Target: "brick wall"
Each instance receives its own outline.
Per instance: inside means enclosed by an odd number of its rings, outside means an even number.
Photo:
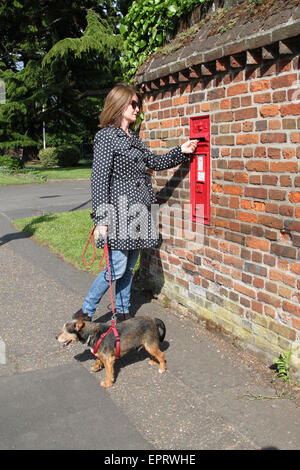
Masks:
[[[189,117],[209,114],[211,122],[211,217],[210,227],[192,223],[192,231],[204,231],[203,243],[191,247],[186,237],[176,237],[176,227],[182,227],[182,213],[174,211],[169,218],[161,219],[161,227],[168,225],[170,236],[164,238],[159,249],[144,251],[142,263],[144,275],[168,305],[194,313],[201,319],[231,334],[242,344],[269,357],[275,357],[282,351],[293,350],[292,363],[300,369],[300,186],[299,164],[300,154],[300,90],[299,55],[290,53],[265,61],[261,55],[254,56],[245,51],[244,56],[219,58],[212,68],[202,66],[199,72],[195,66],[187,75],[179,72],[143,84],[145,94],[144,103],[145,118],[140,135],[154,153],[163,153],[173,146],[182,144],[189,136]],[[173,169],[156,173],[153,182],[161,202],[168,205],[190,203],[189,163]]]

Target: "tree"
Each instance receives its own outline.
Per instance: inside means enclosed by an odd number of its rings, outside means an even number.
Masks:
[[[6,85],[6,104],[0,104],[0,150],[17,146],[29,146],[41,147],[43,120],[46,124],[47,145],[84,141],[90,141],[97,129],[97,125],[101,95],[90,94],[89,90],[97,90],[109,87],[121,78],[119,58],[121,47],[118,25],[130,2],[123,0],[119,3],[108,0],[100,3],[95,0],[74,1],[70,0],[23,0],[21,4],[18,0],[2,0],[0,8],[0,26],[2,38],[0,46],[0,77]]]

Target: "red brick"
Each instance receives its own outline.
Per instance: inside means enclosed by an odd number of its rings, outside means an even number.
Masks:
[[[178,97],[174,97],[173,100],[173,106],[176,106],[184,104],[188,102],[188,96],[186,95],[182,95]]]
[[[243,188],[240,186],[233,185],[235,186],[224,185],[224,193],[227,194],[238,195],[242,195],[243,193]]]
[[[244,120],[254,118],[258,117],[257,116],[257,109],[256,107],[252,108],[244,108],[237,111],[235,111],[235,120]]]
[[[291,136],[290,138],[292,143],[300,143],[300,132],[293,132],[292,134],[291,132]]]
[[[300,115],[300,104],[298,103],[290,103],[292,104],[285,105],[281,105],[280,110],[281,116],[296,115]]]
[[[257,217],[256,214],[244,212],[239,211],[237,216],[238,220],[245,222],[254,223],[258,222],[257,221]]]
[[[273,190],[269,190],[269,199],[274,200],[281,200],[281,201],[285,200],[286,196],[286,191],[271,189]]]
[[[263,251],[267,251],[268,252],[270,248],[270,242],[265,240],[260,239],[256,238],[248,237],[246,239],[246,246],[253,248],[257,250]]]
[[[296,283],[295,277],[288,275],[281,271],[280,270],[270,269],[270,274],[269,272],[270,279],[276,281],[281,282],[292,287],[295,287]]]
[[[283,310],[284,310],[292,314],[300,317],[300,307],[296,305],[286,301],[284,301],[282,306]]]
[[[255,95],[254,96],[254,103],[271,103],[271,94],[269,93],[263,93]]]
[[[300,320],[298,318],[294,318],[293,316],[292,321],[292,326],[297,329],[300,330]]]
[[[296,273],[294,274],[300,275],[300,263],[292,263],[291,262],[290,267],[291,272]]]
[[[231,146],[234,145],[234,136],[230,135],[223,135],[221,136],[217,136],[215,139],[215,145],[227,145]]]
[[[252,132],[254,127],[254,122],[249,121],[245,121],[242,128],[243,132]]]
[[[262,106],[260,109],[260,113],[262,117],[266,117],[275,116],[278,114],[279,114],[279,110],[278,105],[265,105],[267,106]]]
[[[295,149],[293,148],[284,148],[283,151],[283,157],[286,159],[290,159],[294,157],[295,157]]]
[[[293,74],[283,75],[275,77],[271,79],[271,88],[274,89],[280,88],[289,87],[297,80],[297,74],[295,73]]]
[[[280,119],[273,119],[269,121],[269,130],[277,130],[281,129],[281,124],[282,124]]]
[[[252,298],[252,299],[256,299],[256,293],[254,290],[237,283],[234,284],[234,289],[242,294]]]
[[[290,192],[289,195],[289,200],[293,203],[300,203],[300,192]]]
[[[247,183],[248,181],[248,174],[246,173],[236,173],[234,177],[235,184],[236,183]]]
[[[293,247],[285,245],[275,244],[277,243],[272,243],[271,246],[271,253],[273,253],[279,257],[282,258],[288,258],[295,259],[296,257],[296,249]]]
[[[273,102],[275,103],[279,103],[283,102],[287,100],[286,96],[286,92],[285,90],[281,90],[273,93]]]
[[[209,280],[213,281],[215,276],[214,273],[215,272],[210,271],[207,269],[205,269],[201,267],[202,268],[198,268],[198,271],[200,275],[201,276]]]
[[[257,312],[260,314],[264,313],[263,312],[263,305],[261,303],[254,300],[252,300],[251,305],[252,310],[253,310]]]
[[[272,203],[267,203],[265,207],[265,212],[267,213],[278,214],[278,204]]]
[[[262,172],[266,172],[269,171],[269,162],[260,160],[251,160],[246,162],[246,167],[248,171]]]
[[[258,201],[254,201],[253,204],[253,210],[258,211],[256,212],[261,212],[265,211],[265,203],[259,202]]]
[[[275,217],[264,215],[258,215],[258,223],[272,228],[279,229],[283,229],[283,222],[282,220]]]
[[[261,136],[261,143],[282,143],[286,142],[287,139],[286,134],[282,133],[262,133]]]
[[[220,112],[215,114],[215,122],[228,122],[233,121],[233,112],[229,111],[225,112]]]
[[[259,300],[266,303],[278,308],[281,306],[281,300],[276,297],[272,296],[269,294],[265,292],[261,291],[259,291],[257,295],[258,300]]]
[[[268,148],[268,157],[274,159],[280,159],[281,155],[281,149],[279,148]]]
[[[259,142],[259,135],[257,134],[240,134],[242,135],[238,135],[236,139],[236,144],[239,145],[245,145],[258,144]]]
[[[297,173],[298,171],[298,163],[296,162],[285,161],[281,162],[271,162],[270,165],[270,171],[273,172],[279,173],[282,172],[293,173]]]
[[[267,191],[265,188],[247,187],[245,189],[245,196],[247,197],[251,197],[257,199],[266,199],[267,197]]]
[[[227,96],[233,96],[242,94],[248,92],[248,85],[247,83],[244,83],[235,85],[229,87],[227,91]]]
[[[233,266],[237,268],[242,269],[244,264],[244,261],[241,259],[237,257],[230,255],[225,254],[224,257],[223,263],[224,265]]]
[[[270,81],[268,80],[261,80],[257,81],[250,83],[250,91],[252,92],[256,92],[268,89],[270,88]]]

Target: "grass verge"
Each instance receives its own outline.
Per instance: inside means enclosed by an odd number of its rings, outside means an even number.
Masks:
[[[48,247],[54,252],[60,255],[64,260],[69,262],[79,269],[87,271],[94,274],[99,274],[99,262],[102,255],[102,250],[95,248],[96,252],[96,256],[94,264],[90,266],[86,266],[82,259],[83,252],[93,225],[90,216],[90,210],[75,211],[25,218],[15,220],[13,224],[17,229],[29,235],[37,242]],[[92,244],[90,243],[85,254],[85,259],[89,264],[93,258]],[[133,271],[136,272],[139,268],[139,259]],[[104,268],[105,264],[103,259],[101,267]]]
[[[37,164],[33,165],[26,165],[22,171],[18,172],[0,172],[0,186],[7,185],[42,183],[44,183],[49,180],[70,179],[89,179],[91,175],[91,162],[81,161],[77,167],[63,168],[44,168]]]

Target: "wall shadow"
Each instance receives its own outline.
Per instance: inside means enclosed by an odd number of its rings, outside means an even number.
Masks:
[[[157,248],[153,248],[142,250],[141,254],[140,267],[141,265],[135,284],[136,288],[140,290],[145,302],[149,302],[160,294],[165,282],[165,277],[163,265],[163,261],[160,255],[160,249],[164,241],[160,232],[159,237],[159,243]],[[168,181],[156,194],[157,199],[160,206],[167,203],[172,198],[175,191],[189,173],[190,169],[189,161],[180,165]],[[155,264],[155,268],[151,274],[151,269]],[[174,201],[178,203],[177,197]],[[162,224],[160,220],[160,228]]]
[[[29,223],[25,225],[22,231],[18,231],[7,234],[3,235],[5,236],[0,237],[0,246],[1,246],[14,240],[17,240],[29,238],[34,234],[36,230],[38,225],[43,222],[55,219],[57,217],[54,215],[44,215],[39,217],[38,217],[33,220]]]

